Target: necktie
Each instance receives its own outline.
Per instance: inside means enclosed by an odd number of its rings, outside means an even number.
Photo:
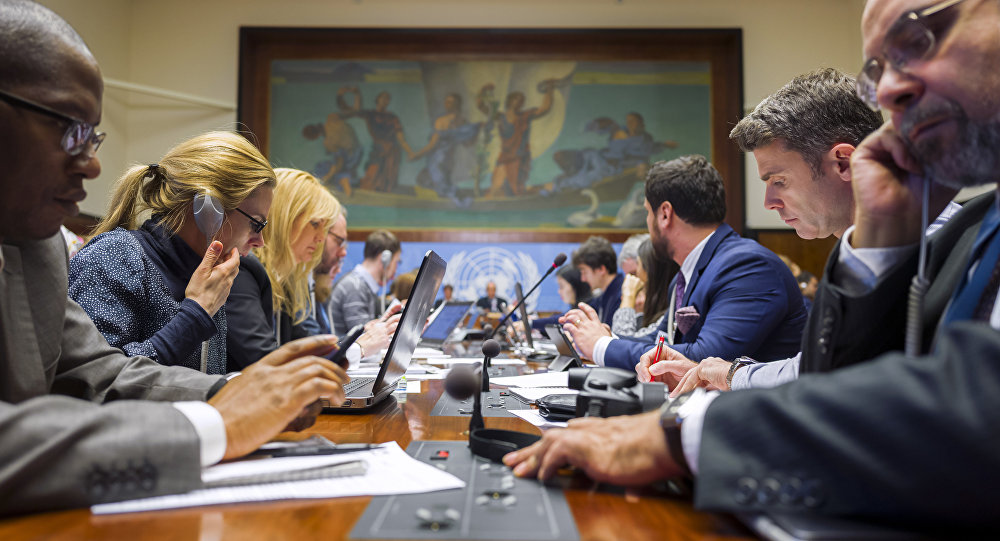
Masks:
[[[992,311],[997,292],[997,285],[1000,285],[1000,271],[997,266],[1000,261],[1000,237],[996,234],[1000,226],[1000,214],[995,204],[986,215],[977,237],[971,254],[969,268],[978,260],[978,265],[970,278],[967,271],[953,298],[945,319],[945,323],[971,319],[988,319]]]
[[[682,272],[677,272],[677,279],[675,291],[675,311],[681,308],[685,290],[686,283],[685,278]]]

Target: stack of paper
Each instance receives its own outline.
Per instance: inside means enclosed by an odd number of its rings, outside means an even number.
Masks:
[[[388,495],[422,493],[464,487],[465,483],[457,477],[410,457],[394,442],[389,442],[373,450],[318,457],[292,457],[280,459],[251,460],[239,463],[221,465],[205,469],[203,479],[224,477],[228,475],[245,475],[248,470],[259,468],[263,471],[283,467],[274,465],[274,461],[298,460],[311,465],[324,461],[328,463],[363,460],[368,466],[364,475],[296,481],[279,482],[231,487],[202,489],[183,494],[156,497],[92,506],[93,514],[125,513],[209,505],[289,499],[304,499],[375,495]]]

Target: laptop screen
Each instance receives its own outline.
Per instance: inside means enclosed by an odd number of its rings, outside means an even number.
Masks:
[[[534,348],[529,319],[526,304],[523,300],[522,286],[521,286],[520,282],[515,282],[515,290],[516,298],[515,302],[519,303],[519,315],[523,324],[527,346],[532,349]]]
[[[424,257],[409,297],[401,314],[399,323],[390,343],[374,387],[376,391],[384,384],[394,384],[405,373],[435,299],[436,294],[443,280],[447,264],[438,254],[429,250]]]
[[[423,332],[422,339],[426,341],[443,342],[448,338],[453,330],[467,313],[470,307],[473,303],[468,301],[458,302],[448,302],[446,301],[436,316]]]

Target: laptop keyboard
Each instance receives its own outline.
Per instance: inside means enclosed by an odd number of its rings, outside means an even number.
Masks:
[[[354,378],[344,386],[345,396],[351,396],[351,394],[361,388],[374,382],[376,378],[370,377],[358,377]]]

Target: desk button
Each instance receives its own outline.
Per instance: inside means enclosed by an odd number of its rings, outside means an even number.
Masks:
[[[450,455],[449,451],[445,450],[439,450],[431,456],[431,460],[447,460]]]
[[[510,495],[502,498],[501,503],[506,507],[511,507],[515,505],[517,501],[516,496]]]
[[[797,506],[801,500],[801,493],[802,483],[800,479],[796,478],[792,478],[783,483],[778,493],[778,499],[781,504],[789,506]]]
[[[777,480],[773,478],[765,478],[761,484],[756,494],[757,503],[761,505],[768,505],[774,503],[778,496],[781,486]]]
[[[758,484],[757,480],[749,477],[743,477],[738,479],[736,489],[734,496],[735,501],[739,504],[747,504],[751,502],[755,496],[758,488]]]

